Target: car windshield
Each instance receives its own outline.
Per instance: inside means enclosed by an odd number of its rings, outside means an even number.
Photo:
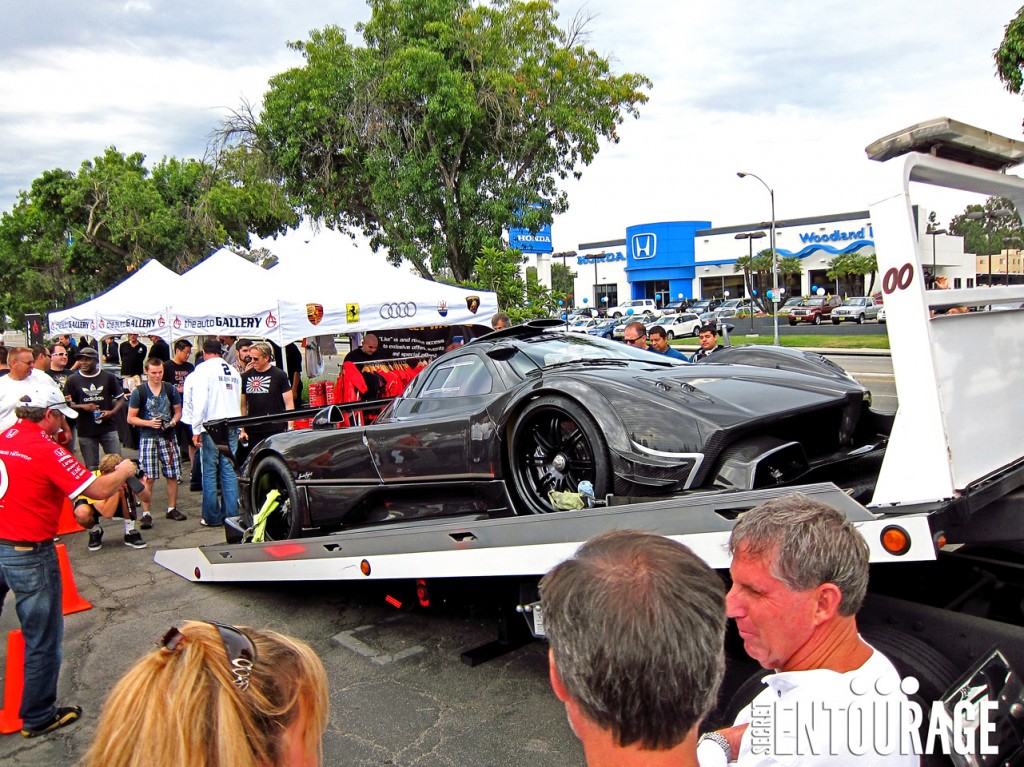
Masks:
[[[824,302],[825,298],[810,298],[803,301],[801,305],[810,307],[817,306],[822,306]]]
[[[862,306],[866,305],[867,301],[865,298],[851,298],[844,301],[844,306]]]
[[[652,365],[662,364],[666,361],[651,352],[625,344],[606,340],[595,336],[572,334],[547,334],[534,338],[524,339],[520,349],[529,359],[542,368],[560,364],[594,362],[644,363]]]

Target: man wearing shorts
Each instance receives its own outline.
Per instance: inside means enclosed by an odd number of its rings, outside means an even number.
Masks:
[[[167,507],[166,518],[176,521],[186,520],[187,516],[176,509],[180,466],[175,436],[175,429],[181,418],[182,402],[181,397],[174,386],[163,382],[164,369],[162,360],[151,358],[146,362],[146,381],[132,392],[128,408],[128,423],[139,428],[140,435],[139,452],[139,464],[145,474],[144,483],[147,491],[151,492],[156,478],[162,474],[167,483]],[[143,502],[143,512],[140,526],[143,530],[152,528],[152,517],[147,500]]]

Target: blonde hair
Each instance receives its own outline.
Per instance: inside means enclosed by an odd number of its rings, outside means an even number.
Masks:
[[[104,705],[96,735],[80,767],[274,767],[285,764],[285,735],[293,725],[304,726],[303,737],[306,753],[317,753],[320,762],[322,736],[328,721],[327,677],[321,661],[307,643],[267,630],[239,627],[257,649],[248,689],[239,690],[219,631],[213,624],[188,621],[178,629],[183,637],[173,650],[162,647],[143,657],[116,685]]]
[[[108,474],[114,471],[119,464],[124,460],[120,454],[114,453],[106,453],[100,461],[98,468],[99,473],[102,475]]]

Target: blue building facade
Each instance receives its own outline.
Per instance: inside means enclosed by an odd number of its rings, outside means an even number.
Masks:
[[[692,298],[696,265],[695,256],[696,231],[710,228],[710,221],[677,221],[642,224],[628,227],[626,231],[626,263],[625,270],[631,293],[630,299],[652,298],[662,305],[683,298]]]

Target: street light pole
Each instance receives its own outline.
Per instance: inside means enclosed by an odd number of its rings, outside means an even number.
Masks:
[[[774,191],[765,181],[755,174],[744,172],[737,172],[738,177],[743,178],[750,176],[759,181],[770,193],[771,209],[770,243],[772,270],[772,297],[773,311],[774,345],[780,345],[778,319],[778,295],[779,291],[778,280],[778,268],[776,248],[776,226],[774,196]]]
[[[734,236],[737,240],[746,239],[748,242],[748,261],[747,270],[748,274],[752,272],[752,254],[753,240],[762,238],[766,236],[763,231],[740,233]],[[751,335],[754,335],[753,310],[753,296],[751,296],[750,323]],[[750,285],[751,291],[754,286]]]
[[[597,268],[598,262],[606,259],[606,253],[602,251],[601,253],[595,254],[588,254],[583,256],[584,259],[593,263],[594,267],[594,297],[595,305],[600,315],[600,302],[598,296],[598,270]]]

